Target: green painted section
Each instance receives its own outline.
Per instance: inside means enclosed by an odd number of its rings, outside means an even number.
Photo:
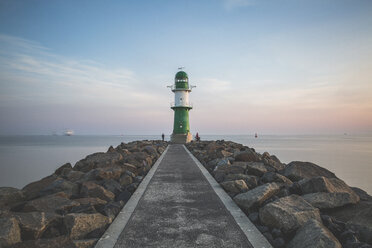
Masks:
[[[176,108],[173,108],[174,112],[174,121],[173,134],[187,134],[189,131],[190,133],[189,118],[189,108],[180,107]]]
[[[175,79],[181,79],[188,78],[188,77],[187,73],[183,71],[181,71],[177,72],[177,74],[175,75]]]
[[[188,77],[187,73],[183,71],[178,71],[175,77],[175,81],[176,89],[187,89],[189,88],[188,81]]]

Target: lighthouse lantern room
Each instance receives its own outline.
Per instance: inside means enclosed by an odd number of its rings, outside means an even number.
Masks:
[[[174,117],[173,132],[171,136],[171,143],[187,143],[192,140],[192,136],[190,132],[189,115],[189,111],[193,108],[189,101],[189,94],[194,86],[189,85],[189,81],[187,73],[181,70],[182,71],[177,72],[175,76],[175,85],[169,86],[175,94],[175,101],[171,105],[171,107],[174,111]]]

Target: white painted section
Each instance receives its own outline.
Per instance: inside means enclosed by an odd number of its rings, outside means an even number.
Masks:
[[[168,146],[150,170],[142,181],[139,186],[126,204],[103,235],[98,241],[95,246],[95,248],[113,248],[115,245],[120,235],[121,234],[137,206],[140,199],[144,193],[149,183],[168,150],[169,146]]]
[[[189,106],[189,92],[187,91],[176,91],[175,94],[175,106]]]

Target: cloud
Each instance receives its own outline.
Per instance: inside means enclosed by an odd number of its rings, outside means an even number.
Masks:
[[[50,49],[46,48],[35,42],[15,37],[4,35],[0,35],[0,46],[2,51],[0,54],[0,80],[2,104],[6,104],[6,101],[13,97],[20,101],[31,101],[37,103],[43,102],[52,103],[62,103],[68,100],[87,104],[100,102],[108,105],[118,104],[133,105],[138,98],[141,97],[142,102],[146,102],[146,98],[154,95],[147,94],[138,87],[140,81],[133,71],[126,68],[108,68],[103,64],[92,61],[70,58],[55,54]]]

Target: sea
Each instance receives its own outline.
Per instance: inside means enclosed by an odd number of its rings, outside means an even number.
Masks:
[[[252,135],[201,135],[201,140],[229,140],[246,145],[261,153],[266,151],[277,156],[284,164],[293,161],[309,161],[324,167],[333,172],[350,186],[359,187],[372,195],[372,135],[348,135],[260,135],[256,138]],[[47,135],[33,136],[0,136],[0,186],[4,186],[20,188],[31,182],[38,180],[53,173],[62,164],[69,162],[73,165],[81,159],[94,152],[104,152],[111,146],[116,146],[123,142],[128,142],[138,140],[159,140],[161,135],[116,135],[96,136],[92,135],[86,136],[81,135],[67,136]],[[171,137],[166,136],[167,141]]]

